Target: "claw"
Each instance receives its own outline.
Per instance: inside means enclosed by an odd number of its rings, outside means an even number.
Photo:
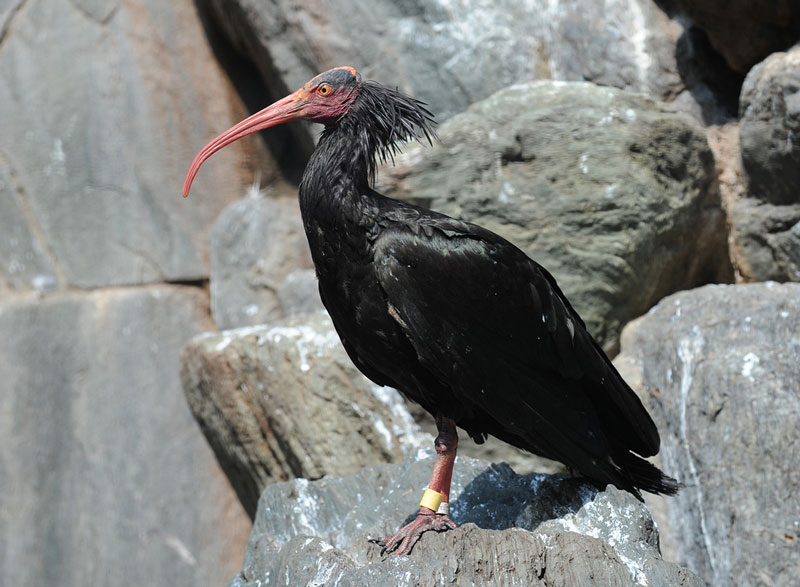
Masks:
[[[423,533],[431,530],[441,532],[457,528],[456,524],[446,515],[429,511],[420,511],[415,520],[404,526],[393,536],[382,539],[373,539],[372,542],[382,547],[381,556],[388,555],[408,555]]]

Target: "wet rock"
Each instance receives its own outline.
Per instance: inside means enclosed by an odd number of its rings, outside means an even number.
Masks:
[[[517,476],[507,465],[493,465],[467,458],[458,458],[454,474],[452,516],[461,528],[441,534],[426,532],[410,555],[381,560],[380,548],[367,540],[393,533],[403,520],[416,512],[416,499],[428,482],[433,458],[393,465],[377,465],[348,477],[328,477],[312,483],[302,479],[270,486],[262,495],[242,572],[232,581],[232,587],[249,587],[257,585],[363,585],[432,586],[446,584],[485,585],[704,585],[700,579],[678,565],[661,560],[658,550],[658,532],[645,507],[629,494],[610,487],[602,491],[574,477],[538,475]]]
[[[795,489],[800,481],[800,433],[796,424],[800,415],[800,284],[767,283],[742,285],[715,285],[673,295],[661,301],[650,313],[629,325],[623,334],[621,356],[636,368],[640,391],[662,434],[662,463],[666,472],[686,484],[676,498],[666,499],[667,521],[659,526],[673,529],[664,536],[677,559],[714,585],[768,584],[793,586],[800,575],[800,500]]]
[[[749,196],[772,204],[800,204],[800,46],[785,53],[775,53],[751,69],[745,79],[740,98],[740,132],[742,164],[747,177]]]
[[[716,184],[713,158],[702,129],[695,121],[647,98],[589,84],[537,82],[513,86],[472,107],[440,127],[441,143],[431,148],[411,144],[393,167],[383,167],[379,186],[387,195],[406,199],[415,198],[437,210],[482,225],[506,237],[551,271],[589,328],[608,351],[615,352],[621,327],[668,293],[705,282],[731,280],[732,272],[728,258],[724,221]]]

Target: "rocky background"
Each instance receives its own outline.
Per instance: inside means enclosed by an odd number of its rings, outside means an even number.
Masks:
[[[800,574],[800,432],[800,47],[800,2],[787,0],[765,3],[674,0],[384,1],[192,0],[0,0],[0,469],[0,584],[11,585],[327,585],[476,583],[615,584],[793,585]],[[677,499],[647,501],[651,513],[614,488],[598,493],[558,473],[560,467],[492,443],[477,448],[465,440],[457,469],[456,532],[426,536],[409,559],[381,562],[365,538],[390,531],[412,512],[428,474],[431,421],[393,391],[372,385],[351,366],[319,304],[295,198],[296,187],[317,131],[299,122],[232,145],[203,167],[188,201],[178,197],[183,177],[195,152],[217,133],[332,66],[344,64],[425,100],[440,120],[440,145],[412,146],[379,176],[381,190],[496,229],[550,268],[602,344],[641,394],[662,431],[661,465],[687,485]],[[488,462],[510,462],[521,476]]]

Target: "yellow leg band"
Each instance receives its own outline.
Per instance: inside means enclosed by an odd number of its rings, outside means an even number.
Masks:
[[[428,508],[435,512],[438,512],[440,506],[445,499],[444,495],[429,488],[426,488],[419,505]]]

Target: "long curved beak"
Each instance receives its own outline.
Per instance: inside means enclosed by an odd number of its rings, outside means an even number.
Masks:
[[[299,90],[283,98],[257,113],[240,122],[211,141],[196,155],[186,176],[182,192],[183,197],[187,197],[192,183],[202,164],[214,153],[235,141],[243,137],[258,131],[295,119],[302,118],[304,108],[307,104],[303,90]]]

